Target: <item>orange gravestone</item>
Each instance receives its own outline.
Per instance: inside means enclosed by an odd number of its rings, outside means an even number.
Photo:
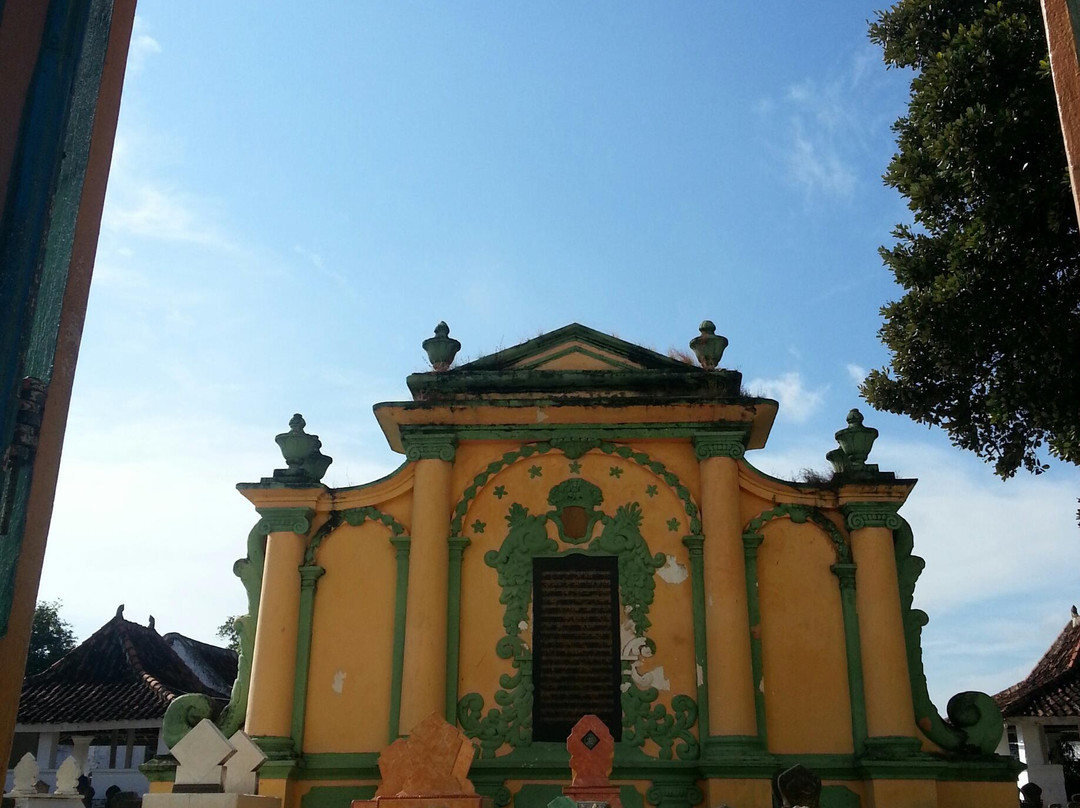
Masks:
[[[609,779],[612,770],[614,753],[614,739],[602,720],[595,715],[586,715],[577,722],[567,739],[567,749],[570,755],[571,784],[563,789],[563,794],[578,803],[605,803],[612,808],[622,808],[618,787],[611,784]]]
[[[476,750],[466,736],[434,712],[413,729],[408,738],[400,738],[384,750],[378,759],[382,781],[373,800],[353,800],[351,808],[489,808],[487,799],[477,794],[467,775]]]

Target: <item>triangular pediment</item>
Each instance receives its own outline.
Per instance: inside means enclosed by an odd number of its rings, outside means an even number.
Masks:
[[[456,368],[465,371],[630,371],[655,370],[689,370],[690,366],[651,350],[579,324],[574,323],[520,344],[481,358]]]

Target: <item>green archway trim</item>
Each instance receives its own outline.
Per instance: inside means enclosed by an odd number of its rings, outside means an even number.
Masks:
[[[816,508],[811,506],[794,504],[783,504],[763,512],[748,522],[743,531],[743,535],[758,535],[767,522],[781,518],[789,518],[793,523],[800,524],[810,521],[821,529],[827,534],[834,546],[837,563],[850,563],[851,556],[849,543],[833,521],[829,519]]]
[[[689,522],[688,533],[694,535],[701,534],[699,510],[692,498],[688,489],[674,473],[668,470],[664,464],[651,458],[644,452],[636,451],[631,447],[600,439],[579,437],[575,435],[564,439],[556,438],[546,441],[525,444],[518,450],[506,452],[497,460],[492,462],[473,479],[454,508],[452,517],[450,535],[462,536],[462,525],[471,503],[488,482],[503,469],[521,460],[557,449],[571,459],[576,459],[593,449],[632,461],[645,468],[664,481],[676,494],[682,502]]]
[[[900,525],[893,529],[894,546],[900,590],[901,604],[909,671],[916,723],[926,737],[947,751],[993,755],[1001,737],[1004,727],[1002,715],[994,700],[987,694],[968,690],[953,696],[947,706],[948,723],[940,716],[929,695],[922,658],[921,637],[922,628],[929,622],[928,614],[913,607],[914,588],[925,566],[924,560],[913,554],[914,541],[911,527],[905,519],[898,517]]]
[[[362,506],[338,511],[332,511],[327,521],[312,537],[305,552],[305,564],[315,564],[317,554],[323,543],[330,533],[339,526],[343,520],[351,526],[359,526],[368,521],[381,523],[390,530],[392,538],[406,534],[406,527],[392,516],[373,506]]]

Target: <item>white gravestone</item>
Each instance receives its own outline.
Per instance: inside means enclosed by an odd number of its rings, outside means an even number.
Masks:
[[[174,790],[220,793],[224,791],[225,770],[223,764],[234,755],[236,750],[210,719],[203,719],[172,748],[172,753],[177,760],[178,766],[174,783]]]
[[[36,788],[40,770],[33,755],[27,752],[14,768],[12,791],[2,796],[13,800],[16,808],[83,808],[82,798],[77,790],[79,777],[81,770],[77,761],[70,757],[63,762],[57,771],[56,781],[57,785],[54,793],[39,793]]]
[[[228,760],[225,765],[226,770],[224,788],[226,793],[251,794],[257,793],[258,771],[267,758],[266,754],[257,746],[243,730],[237,730],[228,741],[237,751]]]

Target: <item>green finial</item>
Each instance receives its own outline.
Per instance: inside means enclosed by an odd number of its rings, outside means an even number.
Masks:
[[[863,425],[863,417],[859,409],[851,409],[847,416],[847,427],[837,431],[834,435],[840,447],[827,453],[826,458],[833,466],[836,474],[873,474],[878,472],[878,465],[865,463],[879,433],[878,430]]]
[[[445,321],[440,321],[434,330],[435,336],[427,339],[422,343],[422,347],[427,353],[433,369],[440,372],[449,368],[461,346],[459,341],[449,337],[449,328]]]
[[[707,370],[714,370],[718,367],[719,363],[728,344],[727,338],[715,334],[716,325],[711,321],[706,319],[699,326],[700,334],[690,341],[689,345],[695,354],[701,366]]]
[[[323,455],[320,450],[322,445],[318,436],[307,434],[304,430],[306,423],[301,414],[296,412],[289,422],[290,430],[275,437],[288,468],[275,470],[274,479],[291,485],[304,486],[318,484],[321,480],[332,461],[330,457]]]

